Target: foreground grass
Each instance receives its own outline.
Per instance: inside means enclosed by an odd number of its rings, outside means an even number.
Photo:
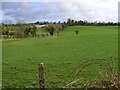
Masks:
[[[69,75],[77,66],[85,61],[93,59],[101,60],[109,62],[111,62],[113,58],[115,62],[115,68],[117,68],[118,64],[117,65],[118,53],[118,34],[117,36],[118,31],[116,26],[109,26],[105,27],[105,26],[101,27],[95,26],[73,26],[71,27],[66,28],[66,30],[60,33],[60,36],[56,36],[56,35],[52,37],[50,36],[43,38],[29,38],[16,40],[8,41],[3,41],[3,87],[38,87],[38,64],[42,62],[43,63],[45,64],[46,72],[46,87],[52,87],[52,88],[56,87],[61,87],[65,86],[68,82],[70,82],[76,78],[78,77],[72,75],[72,79]],[[89,80],[93,80],[97,78],[98,73],[103,71],[105,73],[103,70],[99,70],[97,65],[95,65],[83,71],[82,75],[87,79]],[[79,30],[79,35],[75,35],[75,30]]]

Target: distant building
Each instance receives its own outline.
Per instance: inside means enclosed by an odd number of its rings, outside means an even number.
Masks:
[[[48,25],[46,24],[42,25],[34,25],[38,28],[48,27]]]

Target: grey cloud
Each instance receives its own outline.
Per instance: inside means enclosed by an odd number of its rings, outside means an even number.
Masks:
[[[53,20],[58,17],[63,16],[63,13],[60,7],[60,4],[58,3],[38,3],[40,4],[36,3],[18,3],[20,4],[16,3],[5,3],[4,6],[3,11],[4,9],[5,14],[4,15],[6,16],[10,16],[16,18],[23,18],[29,21],[32,20],[37,20],[44,19],[49,18],[47,19],[54,17],[54,18]],[[17,9],[15,9],[16,5],[19,5],[17,7]],[[13,5],[15,4],[15,6],[13,6]],[[12,7],[10,7],[11,5],[12,5]]]
[[[20,6],[20,3],[16,2],[2,2],[2,10],[15,10],[19,8],[20,8],[21,4]]]
[[[18,18],[22,18],[26,20],[27,21],[39,21],[48,20],[53,21],[64,20],[68,18],[69,17],[75,19],[80,19],[92,21],[94,20],[103,21],[107,21],[111,20],[112,21],[116,21],[117,17],[117,11],[116,7],[112,8],[113,5],[117,4],[115,3],[112,5],[112,3],[108,3],[102,0],[90,0],[92,1],[86,0],[79,0],[79,2],[29,2],[31,3],[23,2],[11,2],[3,3],[3,7],[2,9],[4,12],[4,17],[9,16],[15,19]],[[113,1],[111,0],[110,0],[111,2]]]

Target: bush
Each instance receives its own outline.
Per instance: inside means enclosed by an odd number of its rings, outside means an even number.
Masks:
[[[76,32],[76,35],[80,33],[79,32],[78,30],[74,31]]]
[[[49,24],[47,28],[47,29],[51,36],[53,36],[53,35],[56,31],[57,35],[59,35],[59,31],[62,30],[63,30],[63,28],[62,24]]]

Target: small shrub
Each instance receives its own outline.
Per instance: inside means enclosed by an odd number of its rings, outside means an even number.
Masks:
[[[78,30],[75,31],[76,33],[77,36],[79,33],[79,31]]]

